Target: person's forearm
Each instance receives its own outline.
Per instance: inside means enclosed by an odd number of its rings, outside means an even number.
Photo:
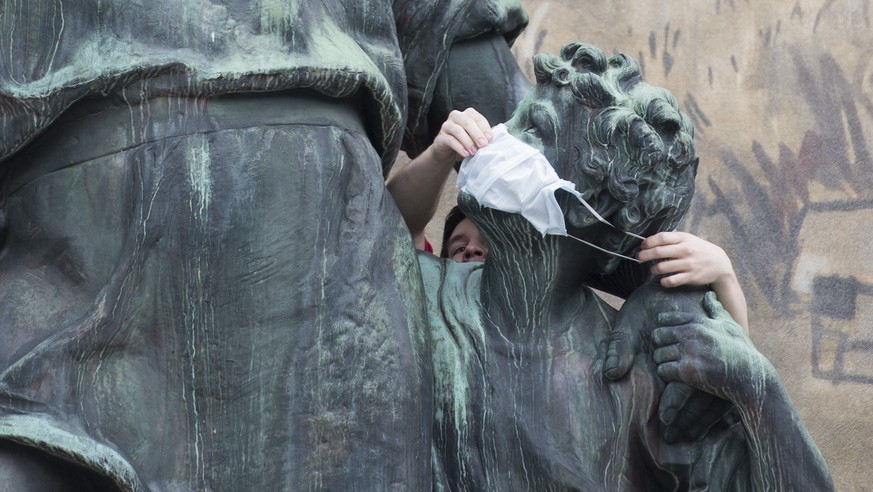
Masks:
[[[438,158],[430,147],[390,177],[386,184],[414,238],[422,238],[426,226],[433,217],[435,213],[443,187],[452,169],[454,162],[453,158]]]
[[[746,300],[743,291],[733,270],[729,274],[724,276],[714,283],[711,286],[719,301],[730,314],[733,319],[748,333],[749,331],[748,310]]]

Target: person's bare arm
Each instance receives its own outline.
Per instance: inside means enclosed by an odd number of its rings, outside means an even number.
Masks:
[[[452,111],[444,123],[434,141],[426,150],[389,178],[386,184],[396,203],[413,237],[417,249],[424,249],[424,229],[435,213],[443,187],[455,164],[460,160],[471,155],[489,143],[493,137],[488,121],[474,109],[469,108],[464,111]]]
[[[651,270],[653,274],[661,276],[660,283],[665,287],[675,287],[683,285],[710,285],[718,299],[738,324],[748,332],[749,326],[746,300],[730,259],[723,249],[690,233],[680,232],[663,232],[645,239],[636,258],[642,262],[656,261]]]

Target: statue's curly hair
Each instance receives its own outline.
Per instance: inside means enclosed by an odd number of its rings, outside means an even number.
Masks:
[[[651,224],[662,230],[675,228],[690,204],[698,160],[693,140],[693,128],[689,118],[681,112],[673,95],[665,89],[643,82],[639,66],[633,58],[621,53],[607,58],[599,48],[581,43],[569,43],[561,51],[560,56],[540,53],[533,58],[537,85],[552,84],[570,89],[576,102],[594,112],[587,126],[587,133],[576,137],[589,140],[590,153],[577,168],[598,183],[606,182],[609,193],[624,205],[614,220],[616,226],[639,233],[656,231],[646,230]],[[642,186],[650,188],[646,194],[639,193]]]

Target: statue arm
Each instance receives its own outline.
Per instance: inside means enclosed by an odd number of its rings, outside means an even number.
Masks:
[[[407,135],[404,150],[415,158],[392,176],[386,184],[401,212],[418,249],[424,249],[424,229],[435,213],[443,187],[454,166],[491,140],[489,122],[497,123],[508,120],[517,104],[530,87],[510,50],[505,37],[498,33],[488,33],[481,36],[457,42],[450,47],[444,67],[438,78],[423,125],[418,125],[416,132]],[[470,136],[476,143],[473,149],[463,144]],[[434,141],[431,145],[421,151],[421,141]],[[470,127],[470,117],[480,126],[479,130]],[[477,142],[480,133],[486,137],[486,143]],[[450,155],[445,150],[449,144],[453,150]],[[461,121],[461,116],[468,116],[467,122]]]
[[[659,376],[666,381],[683,383],[731,402],[740,418],[749,452],[750,477],[737,477],[738,481],[748,478],[755,490],[833,490],[834,486],[823,458],[797,413],[774,367],[753,345],[743,329],[730,316],[711,293],[706,293],[703,303],[705,316],[678,310],[661,312],[658,316],[659,327],[652,332],[653,356]]]
[[[644,239],[636,258],[642,263],[622,262],[616,272],[606,276],[588,276],[585,284],[625,299],[654,275],[660,285],[669,289],[688,285],[710,287],[731,316],[748,333],[749,328],[747,303],[743,291],[729,257],[722,248],[692,234],[676,231],[659,233]],[[639,340],[636,327],[625,325],[614,330],[610,335],[609,356],[604,366],[607,377],[614,380],[620,378],[630,369]]]
[[[507,121],[521,100],[530,88],[530,84],[524,76],[503,36],[495,32],[471,39],[460,41],[452,45],[449,51],[446,63],[438,78],[427,116],[427,126],[436,132],[452,111],[473,106],[489,121],[495,124]]]
[[[478,0],[474,2],[403,0],[393,0],[398,40],[403,55],[406,72],[409,105],[407,124],[403,142],[403,151],[413,157],[424,151],[437,134],[441,125],[451,111],[475,106],[489,121],[496,124],[507,120],[529,86],[508,47],[527,24],[527,16],[519,0]]]

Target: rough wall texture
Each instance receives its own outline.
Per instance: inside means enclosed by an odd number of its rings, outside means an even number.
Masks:
[[[577,40],[633,56],[641,63],[646,81],[669,88],[694,121],[701,160],[696,201],[682,227],[722,246],[732,258],[748,299],[753,340],[780,371],[798,409],[827,460],[839,491],[873,490],[873,424],[873,259],[873,103],[873,3],[869,0],[781,0],[761,3],[747,0],[655,1],[641,3],[628,0],[525,0],[531,23],[512,49],[531,80],[530,56],[539,52],[557,52],[566,42]],[[438,250],[442,218],[456,200],[453,177],[447,185],[442,207],[427,232]]]
[[[782,0],[762,3],[745,0],[667,1],[636,2],[629,0],[526,0],[532,23],[513,49],[531,79],[529,57],[538,51],[554,52],[573,39],[600,46],[608,53],[625,52],[640,61],[647,81],[669,88],[694,120],[701,163],[696,200],[682,228],[721,245],[733,259],[749,301],[753,340],[782,373],[793,399],[830,466],[839,490],[873,490],[873,427],[870,415],[873,397],[873,261],[868,257],[873,241],[873,39],[870,35],[873,2],[866,0]]]

